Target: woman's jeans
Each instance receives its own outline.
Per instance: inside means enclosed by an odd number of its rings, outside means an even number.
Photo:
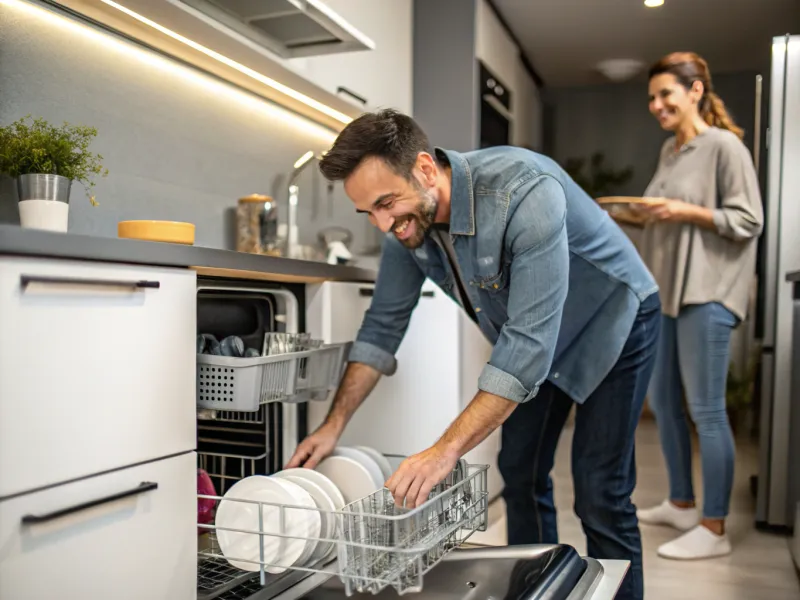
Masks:
[[[656,362],[650,385],[649,401],[656,418],[669,475],[670,499],[679,502],[689,502],[695,499],[692,481],[692,460],[690,436],[682,399],[682,384],[690,414],[698,432],[703,478],[703,517],[713,519],[722,519],[728,515],[734,468],[734,443],[726,411],[726,385],[729,363],[729,346],[732,329],[739,323],[737,317],[719,303],[684,306],[676,319],[663,315]]]

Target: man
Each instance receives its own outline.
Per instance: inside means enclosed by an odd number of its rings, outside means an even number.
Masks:
[[[613,221],[549,158],[521,148],[497,147],[463,154],[430,148],[426,135],[411,118],[390,109],[360,116],[343,130],[319,166],[329,181],[341,181],[356,209],[387,234],[373,299],[352,349],[346,371],[325,423],[300,444],[289,465],[313,467],[332,451],[349,420],[383,374],[393,374],[396,354],[426,277],[432,279],[463,307],[495,347],[478,380],[479,393],[432,447],[404,461],[386,484],[398,503],[416,507],[454,467],[458,459],[503,424],[499,467],[505,482],[509,544],[557,543],[556,513],[550,476],[558,438],[573,403],[577,404],[572,457],[576,512],[582,521],[590,556],[632,561],[619,598],[642,598],[643,592],[640,534],[631,495],[635,485],[634,435],[652,369],[661,311],[656,285],[630,241]]]

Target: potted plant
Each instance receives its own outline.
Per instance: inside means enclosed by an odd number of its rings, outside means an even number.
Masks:
[[[22,226],[63,232],[67,231],[69,203],[72,182],[77,181],[83,185],[93,206],[97,204],[91,191],[95,184],[94,176],[105,176],[109,173],[101,164],[102,156],[89,151],[90,142],[98,134],[95,128],[84,126],[74,126],[65,122],[61,127],[53,126],[43,119],[27,116],[11,124],[0,128],[0,173],[16,179],[19,199],[20,221]]]
[[[730,363],[726,384],[726,408],[733,433],[737,433],[743,427],[743,418],[752,401],[755,383],[759,365],[759,354],[754,352],[745,366],[737,372],[734,364]]]
[[[627,183],[633,177],[633,169],[629,167],[619,170],[606,166],[605,155],[601,152],[594,152],[588,160],[584,158],[568,158],[563,165],[565,170],[573,179],[590,197],[595,198],[613,194],[620,187]],[[588,166],[588,173],[584,172],[584,166]]]

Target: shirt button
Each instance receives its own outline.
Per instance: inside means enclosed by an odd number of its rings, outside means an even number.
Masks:
[[[560,375],[557,371],[556,373],[553,374],[553,378],[556,379],[558,379]]]
[[[475,307],[475,311],[476,313],[481,312],[481,308],[479,307]]]
[[[499,285],[498,287],[498,284],[494,283],[496,284],[493,284],[493,288],[496,289],[498,289]]]

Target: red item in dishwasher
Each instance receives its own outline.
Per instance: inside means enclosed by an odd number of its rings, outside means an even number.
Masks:
[[[213,521],[214,511],[216,500],[205,498],[198,498],[197,517],[198,524],[209,524]],[[210,477],[206,471],[202,469],[197,469],[197,494],[204,495],[216,496],[216,490]],[[198,536],[211,531],[210,529],[198,527]]]

